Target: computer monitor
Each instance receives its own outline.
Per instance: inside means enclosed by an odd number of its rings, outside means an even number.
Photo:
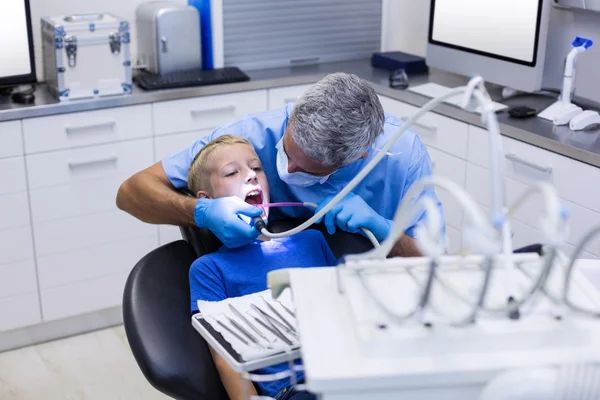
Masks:
[[[431,67],[466,76],[481,75],[485,81],[514,89],[531,92],[541,89],[543,75],[550,8],[549,0],[431,0],[427,64]]]
[[[1,0],[0,13],[0,86],[11,86],[19,84],[30,83],[35,82],[35,68],[29,0]]]

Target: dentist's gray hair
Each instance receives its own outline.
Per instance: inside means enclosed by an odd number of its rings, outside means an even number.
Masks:
[[[327,166],[343,167],[359,159],[375,141],[378,135],[382,133],[385,118],[383,108],[375,91],[367,82],[352,74],[340,73],[333,73],[322,79],[308,89],[298,100],[294,107],[291,120],[291,134],[294,141],[309,158]]]

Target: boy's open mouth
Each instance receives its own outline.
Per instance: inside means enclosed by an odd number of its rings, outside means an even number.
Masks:
[[[256,205],[263,204],[263,194],[261,190],[259,189],[249,191],[245,198],[245,202],[252,205]]]

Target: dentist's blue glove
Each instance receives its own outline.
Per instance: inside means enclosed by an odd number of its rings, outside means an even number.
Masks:
[[[211,230],[221,241],[226,247],[233,248],[243,246],[253,241],[260,235],[259,231],[242,220],[237,214],[242,214],[250,217],[261,216],[263,209],[250,205],[237,197],[233,196],[214,199],[198,199],[195,207],[194,216],[194,220],[199,227]]]
[[[329,234],[334,234],[336,225],[342,230],[353,233],[359,233],[364,234],[359,228],[365,228],[371,231],[380,243],[387,238],[392,223],[374,211],[360,196],[350,193],[333,207],[330,211],[325,214],[324,221],[326,227]],[[327,205],[334,196],[328,196],[320,202],[315,213],[319,211]],[[317,221],[318,224],[322,218]]]

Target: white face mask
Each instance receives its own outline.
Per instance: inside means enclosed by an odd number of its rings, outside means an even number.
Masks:
[[[288,157],[283,148],[283,137],[276,146],[277,150],[277,158],[276,163],[278,174],[282,181],[290,185],[302,187],[307,187],[317,184],[323,184],[328,179],[330,175],[324,176],[314,176],[304,172],[300,172],[288,173]]]

